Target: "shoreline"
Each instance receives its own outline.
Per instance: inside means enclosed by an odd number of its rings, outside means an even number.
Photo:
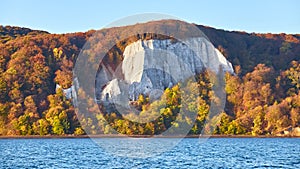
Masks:
[[[129,138],[127,137],[136,138],[152,138],[152,135],[121,135],[115,134],[117,135],[109,134],[104,134],[100,135],[43,135],[45,136],[37,135],[28,135],[22,136],[24,135],[8,136],[0,136],[0,139],[74,139],[79,138],[77,139],[84,138],[92,138],[90,139],[97,138]],[[157,135],[153,138],[206,138],[233,138],[300,138],[300,136],[279,136],[273,135],[275,136],[263,135],[258,136],[246,135],[201,135],[203,136],[196,135],[178,136],[167,136]]]

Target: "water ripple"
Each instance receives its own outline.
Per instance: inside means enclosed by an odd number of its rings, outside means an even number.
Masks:
[[[207,142],[200,144],[198,139],[184,139],[176,146],[173,149],[155,157],[141,159],[133,158],[117,157],[107,153],[90,139],[4,139],[0,140],[0,168],[106,168],[116,169],[127,168],[160,168],[164,169],[171,168],[186,168],[190,169],[207,168],[300,168],[300,139],[294,138],[219,138],[217,139],[209,139]],[[120,139],[109,139],[111,140],[100,139],[97,141],[107,141],[120,142]]]

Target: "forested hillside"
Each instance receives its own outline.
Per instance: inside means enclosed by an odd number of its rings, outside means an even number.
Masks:
[[[56,135],[71,134],[85,134],[81,125],[91,126],[95,134],[110,133],[106,126],[99,126],[97,122],[87,122],[82,125],[78,121],[71,100],[66,98],[61,88],[56,90],[56,84],[67,90],[72,84],[72,70],[76,59],[81,49],[87,40],[95,31],[90,31],[83,33],[53,34],[43,31],[38,31],[20,27],[0,26],[0,135],[43,135],[52,134]],[[273,135],[289,128],[292,129],[300,126],[300,35],[276,34],[265,34],[238,32],[230,32],[203,26],[198,26],[233,65],[236,75],[226,74],[226,86],[227,100],[225,112],[221,114],[221,120],[214,132],[216,134],[232,134]],[[142,124],[133,123],[118,118],[115,113],[110,114],[105,117],[111,126],[121,133],[148,135],[160,133],[172,125],[181,125],[172,123],[181,105],[179,85],[166,89],[165,94],[167,98],[168,106],[158,111],[163,114],[159,120]],[[209,109],[210,93],[211,85],[205,71],[197,77],[198,82],[187,87],[198,88],[203,91],[201,96],[195,96],[194,101],[199,103],[200,107],[195,107],[190,110],[198,114],[195,124],[189,134],[200,134],[203,127],[204,121]],[[141,96],[136,104],[143,112],[143,108],[148,106],[148,99]],[[105,30],[105,35],[113,35],[115,28]],[[119,54],[127,43],[122,43],[121,46],[117,46]],[[120,62],[122,58],[118,57],[113,61]],[[147,34],[140,38],[148,38]],[[130,26],[123,28],[130,30]]]

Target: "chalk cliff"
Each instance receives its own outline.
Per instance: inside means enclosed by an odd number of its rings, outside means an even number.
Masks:
[[[124,58],[122,64],[113,72],[108,68],[102,67],[97,76],[96,83],[96,87],[97,99],[102,101],[115,102],[122,100],[132,101],[137,99],[140,94],[146,95],[154,99],[159,98],[165,88],[170,87],[177,83],[195,75],[205,69],[209,69],[217,74],[220,71],[227,71],[233,73],[233,69],[231,64],[209,41],[204,38],[192,38],[182,42],[169,39],[163,40],[139,40],[127,46],[124,51],[123,56]],[[114,76],[117,73],[122,75],[121,79]]]

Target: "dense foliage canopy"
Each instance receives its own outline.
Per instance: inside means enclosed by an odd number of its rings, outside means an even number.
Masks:
[[[167,88],[164,93],[166,99],[162,102],[156,102],[150,105],[147,97],[141,96],[135,104],[145,114],[152,105],[150,114],[160,113],[160,117],[156,121],[140,124],[131,122],[121,118],[115,113],[107,114],[96,119],[88,119],[80,124],[75,113],[71,100],[65,97],[62,90],[72,86],[72,70],[75,60],[84,44],[95,31],[90,31],[83,33],[55,34],[23,28],[6,26],[0,26],[0,135],[42,135],[53,134],[57,135],[70,134],[84,134],[82,127],[90,127],[94,134],[111,133],[111,129],[99,122],[106,119],[107,124],[121,133],[128,134],[139,134],[144,135],[159,134],[173,125],[180,127],[180,123],[175,123],[173,119],[178,118],[181,123],[190,123],[189,118],[177,117],[178,112],[184,103],[181,99],[180,84],[171,88]],[[240,32],[230,32],[202,26],[198,26],[234,66],[236,75],[226,74],[226,84],[227,102],[224,112],[220,116],[220,120],[213,132],[217,134],[250,134],[254,135],[271,134],[277,134],[286,129],[300,127],[300,35],[274,34],[260,34]],[[197,83],[189,83],[189,87],[199,89],[201,94],[196,96],[190,95],[191,104],[186,111],[190,111],[198,115],[190,134],[200,134],[202,129],[209,130],[209,126],[203,126],[209,110],[209,103],[212,98],[211,85],[207,72],[203,72],[197,76]],[[133,38],[126,43],[117,44],[109,62],[116,63],[122,60],[121,54],[125,46],[137,38]],[[106,36],[113,35],[116,28],[104,30]],[[145,36],[139,38],[149,38],[150,34]],[[62,88],[55,88],[57,83]],[[125,30],[131,27],[124,27]]]

